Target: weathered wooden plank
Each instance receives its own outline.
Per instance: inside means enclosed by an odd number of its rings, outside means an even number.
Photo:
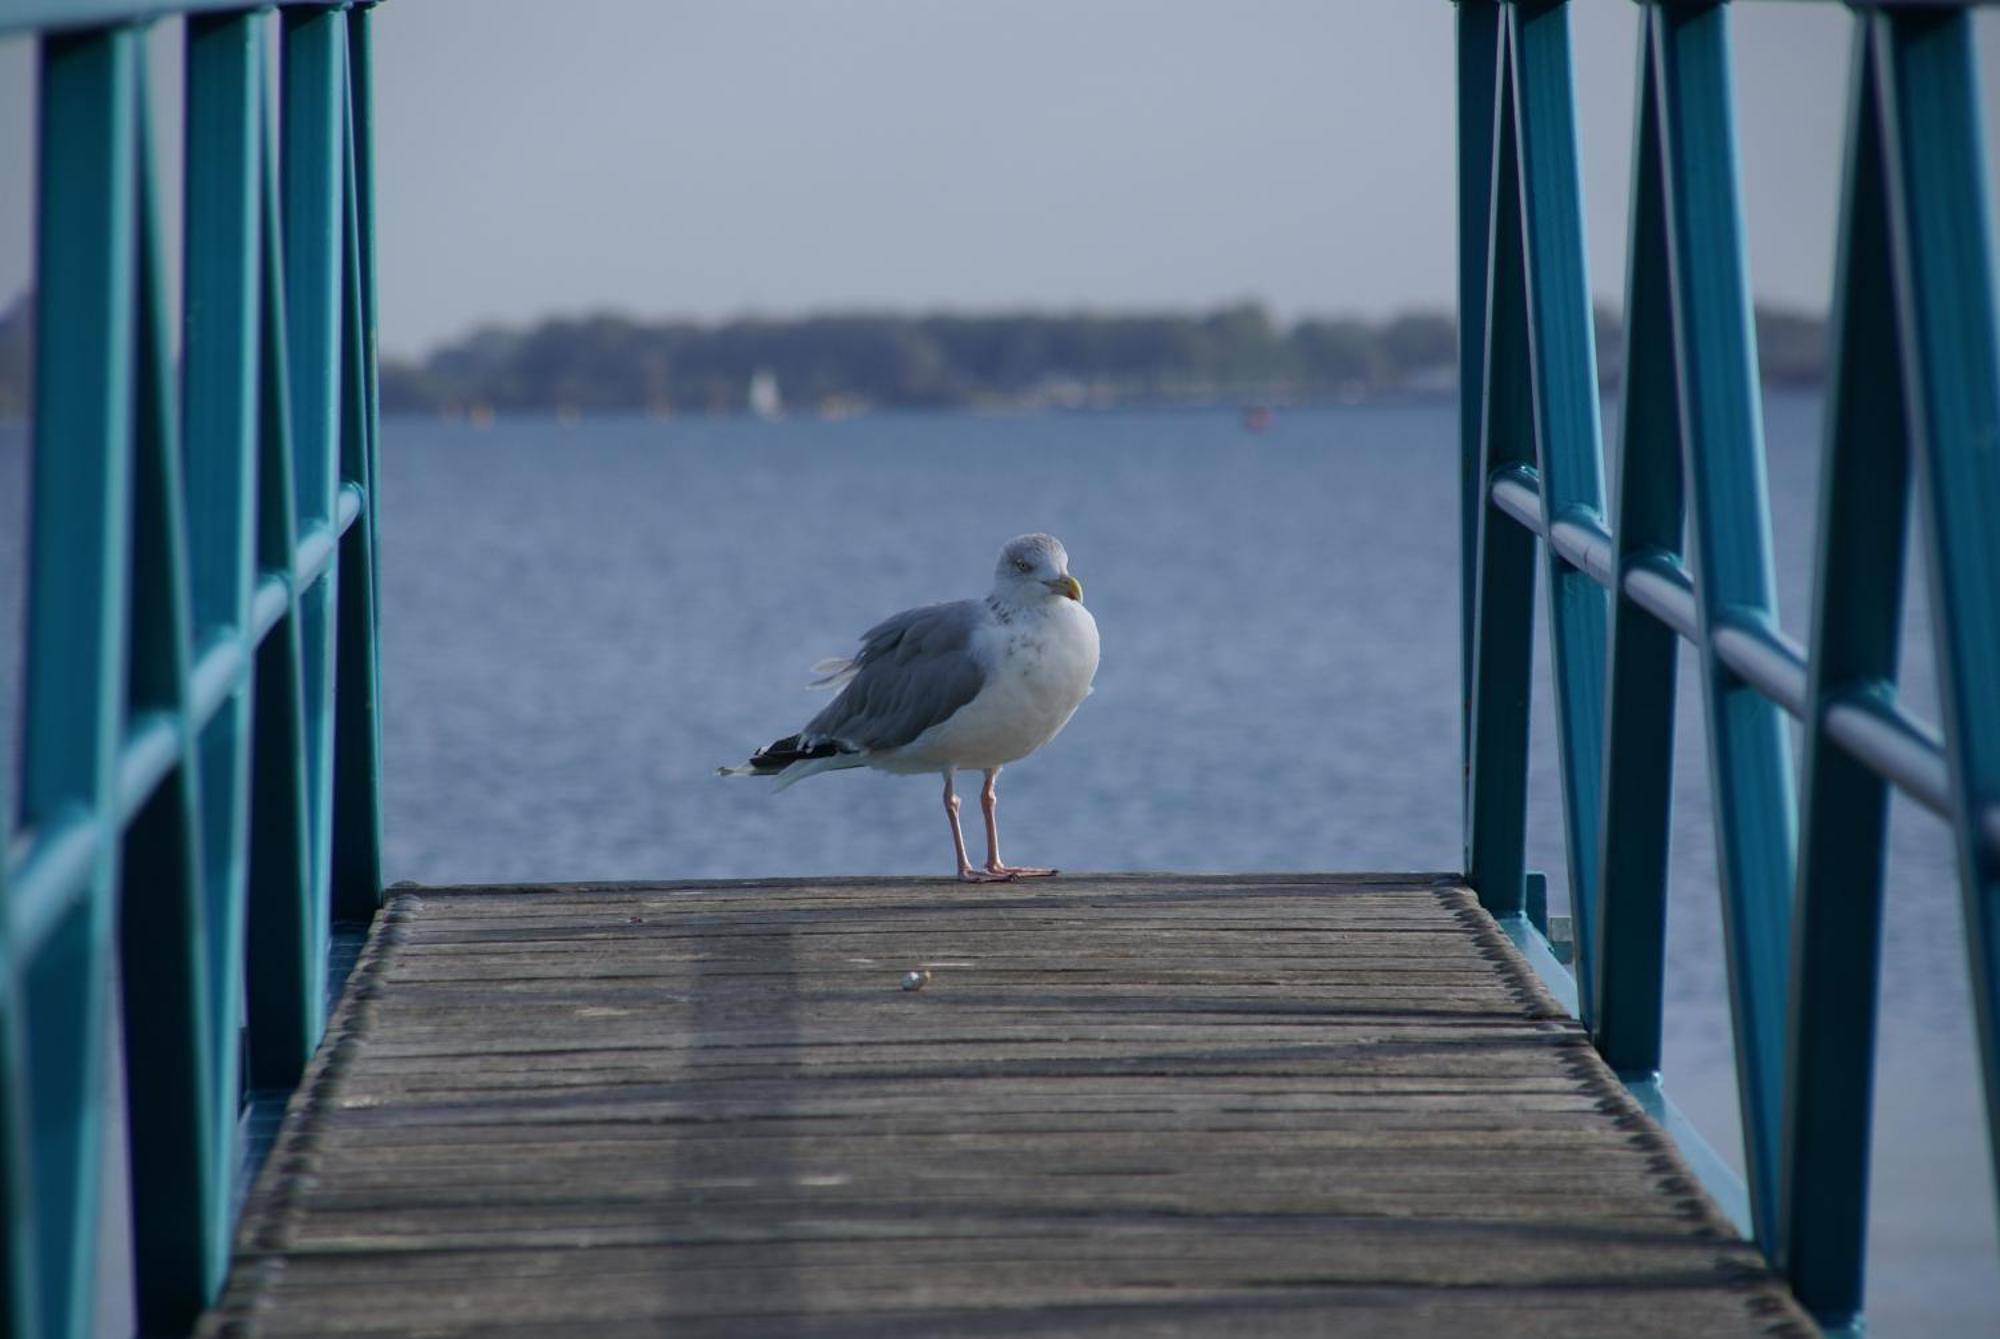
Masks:
[[[734,1058],[763,1063],[776,1059],[815,1058],[860,1063],[891,1057],[914,1062],[970,1046],[992,1047],[990,1058],[1072,1057],[1083,1049],[1111,1046],[1143,1051],[1236,1053],[1250,1059],[1281,1052],[1358,1065],[1370,1059],[1453,1069],[1471,1057],[1495,1057],[1498,1063],[1562,1063],[1561,1051],[1513,1030],[1488,1025],[1491,1007],[1369,1013],[1362,1010],[1292,1013],[1278,1006],[1279,1019],[1262,1021],[1248,1010],[1218,1017],[1205,1011],[1113,1011],[1095,1025],[1074,1024],[1057,1010],[1009,1020],[939,1022],[862,1019],[849,1034],[819,1016],[792,1026],[781,1016],[773,1020],[759,1002],[725,1025],[707,1026],[704,1016],[682,1017],[674,1010],[641,1010],[589,1003],[564,1000],[528,1000],[562,1017],[531,1038],[510,1034],[492,1010],[440,1009],[436,1016],[402,1021],[379,1037],[385,1057],[409,1050],[450,1050],[456,1039],[466,1052],[643,1052],[723,1065]],[[1446,1025],[1463,1024],[1452,1041],[1408,1037],[1412,1024]],[[956,1007],[1001,1006],[997,996],[968,994]],[[698,1036],[675,1036],[661,1028],[700,1027]],[[766,1019],[785,1031],[781,1038],[757,1029]],[[1323,1039],[1312,1034],[1315,1023],[1331,1034]]]
[[[984,1129],[972,1119],[922,1120],[888,1117],[843,1122],[750,1120],[679,1123],[663,1132],[614,1126],[567,1126],[559,1143],[499,1127],[430,1132],[430,1138],[349,1139],[317,1148],[320,1175],[337,1177],[346,1186],[354,1176],[399,1178],[418,1173],[441,1184],[490,1177],[496,1165],[533,1162],[539,1167],[588,1172],[606,1158],[656,1159],[680,1146],[719,1140],[768,1158],[790,1153],[803,1125],[813,1131],[806,1140],[874,1141],[893,1146],[908,1140],[968,1135],[1001,1141],[1013,1138],[1190,1133],[1210,1143],[1244,1134],[1287,1131],[1295,1122],[1283,1116],[1208,1123],[1170,1115],[1135,1124],[1131,1118],[1070,1114],[1056,1121],[1044,1115],[997,1117]],[[1527,1135],[1518,1129],[1388,1129],[1306,1124],[1333,1158],[1380,1158],[1385,1152],[1423,1148],[1432,1160],[1464,1159],[1483,1168],[1505,1152],[1558,1172],[1563,1162],[1550,1151],[1559,1147],[1573,1156],[1594,1156],[1601,1146],[1627,1138],[1588,1127]]]
[[[1278,1339],[1337,1336],[1359,1339],[1420,1339],[1477,1332],[1484,1339],[1603,1339],[1608,1333],[1632,1339],[1683,1339],[1690,1334],[1757,1333],[1776,1337],[1803,1333],[1781,1312],[1756,1331],[1743,1330],[1743,1317],[1764,1314],[1764,1298],[1747,1291],[1739,1298],[1726,1289],[1686,1290],[1428,1290],[1413,1302],[1409,1289],[1322,1289],[1256,1288],[1220,1300],[1195,1296],[1142,1297],[1124,1293],[1110,1303],[1034,1305],[1019,1302],[971,1311],[920,1307],[842,1311],[774,1311],[745,1315],[672,1317],[670,1329],[660,1316],[593,1318],[566,1314],[558,1327],[538,1318],[515,1324],[501,1317],[456,1318],[417,1328],[388,1318],[389,1299],[381,1312],[345,1323],[284,1330],[286,1334],[336,1339],[340,1336],[421,1334],[428,1339],[522,1339],[559,1333],[566,1339],[793,1339],[991,1339],[995,1336],[1091,1336],[1095,1339]],[[269,1318],[231,1318],[222,1333],[238,1336],[274,1333]],[[781,1305],[783,1295],[767,1294],[767,1305]]]
[[[1032,1009],[1011,1008],[1006,984],[933,981],[930,990],[955,993],[954,1006],[896,1001],[897,986],[853,990],[808,988],[796,997],[773,999],[769,983],[703,989],[701,1000],[677,990],[496,983],[486,992],[474,986],[408,991],[426,1005],[425,1013],[384,1025],[406,1035],[448,1030],[495,1016],[495,1003],[566,1012],[575,1023],[602,1031],[713,1009],[719,995],[735,992],[729,1025],[704,1029],[703,1040],[757,1025],[760,1017],[802,1003],[843,1005],[838,1022],[819,1012],[801,1012],[797,1033],[820,1039],[846,1027],[867,1028],[888,1037],[946,1030],[971,1038],[974,1027],[991,1034],[1030,1034],[1060,1024],[1062,1017],[1106,1017],[1105,1027],[1249,1031],[1263,1019],[1296,1017],[1293,1027],[1336,1026],[1366,1018],[1389,1022],[1451,1014],[1475,1015],[1463,1021],[1474,1027],[1513,1001],[1505,991],[1441,986],[1427,996],[1421,990],[1393,987],[1373,996],[1354,991],[1292,991],[1263,982],[1238,987],[1108,986],[1092,991],[1068,984]],[[963,1010],[983,1003],[1007,1010],[1007,1018],[969,1020]]]
[[[909,1298],[912,1275],[922,1276],[924,1291],[944,1292],[973,1305],[1037,1303],[1136,1289],[1192,1295],[1217,1291],[1200,1274],[1222,1272],[1237,1284],[1260,1279],[1264,1286],[1371,1287],[1398,1286],[1588,1288],[1704,1286],[1730,1282],[1755,1266],[1747,1256],[1719,1259],[1712,1243],[1643,1240],[1628,1244],[1569,1240],[1530,1255],[1505,1250],[1499,1233],[1445,1244],[1426,1235],[1424,1256],[1413,1256],[1407,1234],[1370,1239],[1356,1231],[1351,1248],[1332,1254],[1309,1238],[1295,1243],[1270,1232],[1242,1236],[1226,1251],[1184,1234],[1107,1234],[1107,1239],[1017,1237],[786,1243],[782,1260],[773,1260],[771,1244],[689,1244],[671,1256],[625,1247],[601,1253],[505,1252],[506,1271],[479,1272],[479,1252],[460,1252],[441,1261],[412,1261],[406,1256],[315,1257],[287,1267],[290,1286],[311,1291],[322,1321],[343,1313],[364,1316],[381,1308],[380,1291],[392,1290],[409,1320],[446,1319],[462,1308],[433,1287],[438,1278],[458,1278],[503,1303],[516,1321],[538,1313],[553,1321],[578,1310],[560,1285],[583,1269],[594,1294],[620,1312],[663,1315],[755,1312],[775,1283],[818,1295],[823,1306],[879,1305]]]
[[[649,1090],[667,1119],[685,1121],[712,1118],[736,1124],[761,1116],[777,1120],[861,1123],[900,1118],[904,1124],[946,1125],[969,1122],[979,1130],[1012,1116],[1071,1122],[1088,1115],[1150,1126],[1166,1119],[1200,1124],[1201,1128],[1220,1128],[1238,1122],[1281,1120],[1312,1129],[1312,1116],[1323,1113],[1348,1128],[1347,1115],[1367,1105],[1345,1099],[1374,1097],[1377,1109],[1392,1108],[1396,1099],[1460,1098],[1513,1107],[1515,1099],[1536,1098],[1538,1111],[1549,1109],[1557,1097],[1565,1108],[1596,1110],[1595,1100],[1573,1095],[1566,1078],[1556,1075],[1518,1078],[1510,1075],[1462,1077],[1365,1076],[1296,1096],[1289,1102],[1266,1098],[1251,1105],[1242,1097],[1214,1098],[1194,1088],[1149,1106],[1133,1102],[1085,1103],[1032,1093],[984,1101],[971,1113],[912,1108],[911,1101],[885,1097],[835,1108],[817,1102],[807,1111],[788,1094],[758,1105],[728,1094],[707,1102],[693,1098],[678,1086],[661,1086],[657,1074],[639,1070],[610,1074],[529,1067],[498,1070],[483,1067],[442,1075],[417,1070],[402,1076],[359,1078],[337,1099],[345,1109],[403,1101],[481,1100],[496,1097],[585,1095],[610,1087],[622,1095]]]
[[[1072,1187],[1051,1181],[1047,1193],[1033,1196],[1021,1188],[984,1184],[956,1194],[894,1194],[831,1186],[819,1199],[852,1204],[860,1213],[976,1221],[986,1213],[1056,1212],[1090,1216],[1162,1214],[1198,1220],[1208,1214],[1294,1216],[1305,1214],[1442,1223],[1514,1224],[1525,1234],[1555,1227],[1575,1228],[1613,1221],[1628,1229],[1649,1228],[1665,1233],[1677,1225],[1692,1229],[1696,1210],[1632,1196],[1622,1186],[1605,1193],[1583,1192],[1567,1198],[1553,1189],[1541,1196],[1436,1192],[1410,1195],[1284,1186],[1219,1190],[1186,1183]],[[261,1238],[260,1245],[293,1254],[325,1250],[430,1250],[448,1247],[569,1246],[580,1250],[631,1239],[645,1240],[663,1228],[659,1214],[645,1203],[442,1203],[431,1206],[300,1201],[294,1208],[300,1221],[285,1233]],[[778,1189],[766,1194],[736,1193],[721,1180],[684,1182],[683,1193],[707,1201],[706,1212],[739,1221],[743,1228],[784,1225],[810,1210],[811,1198]]]
[[[1712,1241],[1687,1236],[1550,1228],[1530,1243],[1508,1225],[1474,1223],[1413,1227],[1407,1222],[1321,1217],[1274,1225],[1267,1219],[1211,1220],[1200,1231],[1115,1219],[1079,1228],[1073,1221],[1053,1218],[981,1222],[971,1231],[934,1220],[874,1222],[867,1233],[833,1237],[823,1226],[723,1240],[695,1232],[662,1233],[655,1244],[610,1246],[583,1252],[544,1249],[315,1253],[286,1261],[289,1287],[349,1293],[362,1288],[432,1285],[454,1279],[534,1293],[579,1274],[597,1280],[683,1278],[720,1270],[751,1276],[771,1270],[770,1247],[782,1243],[789,1264],[861,1275],[884,1269],[951,1268],[997,1263],[1072,1266],[1081,1256],[1126,1267],[1189,1263],[1266,1276],[1279,1271],[1349,1286],[1399,1281],[1447,1286],[1593,1286],[1650,1281],[1718,1271],[1754,1270],[1753,1251],[1720,1251]],[[1337,1235],[1342,1249],[1329,1253],[1324,1242]]]
[[[901,1335],[1394,1335],[1809,1334],[1813,1330],[1465,891],[1430,877],[1114,877],[970,888],[918,879],[418,891],[397,897],[382,917],[246,1212],[230,1290],[202,1327],[207,1335]],[[899,990],[902,973],[922,963],[934,974],[921,992]]]
[[[1422,1160],[1385,1159],[1380,1146],[1357,1146],[1310,1131],[1235,1130],[1224,1148],[1209,1131],[1057,1131],[1004,1135],[963,1132],[868,1139],[843,1133],[787,1136],[785,1144],[720,1137],[685,1141],[668,1160],[633,1161],[602,1194],[612,1199],[649,1196],[682,1180],[747,1174],[756,1185],[780,1190],[864,1181],[877,1187],[942,1180],[949,1188],[993,1179],[1018,1180],[1023,1159],[1031,1159],[1039,1174],[1127,1179],[1144,1176],[1154,1186],[1224,1174],[1252,1185],[1275,1176],[1299,1185],[1325,1179],[1357,1193],[1457,1190],[1472,1182],[1480,1192],[1562,1195],[1582,1186],[1636,1183],[1659,1187],[1677,1175],[1671,1168],[1646,1160],[1606,1156],[1602,1146],[1583,1146],[1567,1156],[1552,1151],[1542,1159],[1500,1160],[1482,1150],[1429,1148]],[[514,1198],[571,1197],[588,1165],[535,1153],[515,1160],[500,1179],[493,1174],[499,1160],[488,1153],[481,1163],[429,1161],[425,1183],[410,1184],[403,1159],[385,1158],[372,1165],[350,1158],[338,1178],[317,1180],[309,1191],[328,1201],[377,1193],[420,1199],[447,1185]]]

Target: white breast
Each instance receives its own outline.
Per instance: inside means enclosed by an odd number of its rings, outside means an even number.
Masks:
[[[1079,603],[1063,599],[1041,609],[1020,612],[1008,621],[994,623],[976,633],[974,651],[988,667],[986,683],[979,694],[945,722],[928,731],[897,752],[895,770],[930,770],[950,766],[981,769],[997,767],[1030,754],[1057,735],[1090,690],[1099,657],[1099,639],[1093,616]]]

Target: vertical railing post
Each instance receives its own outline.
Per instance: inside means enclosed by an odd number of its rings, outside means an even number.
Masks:
[[[20,822],[32,830],[78,815],[92,819],[94,858],[87,896],[65,909],[28,966],[24,983],[34,1021],[27,1038],[37,1171],[36,1195],[42,1324],[49,1335],[81,1334],[88,1322],[96,1260],[115,883],[119,848],[117,769],[126,702],[126,580],[130,559],[130,450],[133,401],[135,32],[119,29],[44,37],[42,45],[38,215],[36,412],[27,626],[26,717],[22,741]]]
[[[283,36],[282,155],[283,238],[297,517],[300,533],[333,525],[340,472],[345,183],[346,15],[342,10],[286,9],[280,15]],[[322,983],[331,911],[331,869],[338,563],[333,569],[297,595],[301,639],[312,901],[305,953]]]
[[[1896,675],[1907,535],[1908,445],[1882,137],[1882,105],[1874,68],[1872,25],[1857,17],[1849,95],[1829,393],[1818,519],[1818,548],[1803,759],[1803,818],[1792,936],[1793,956],[1781,1195],[1785,1269],[1797,1298],[1825,1323],[1848,1324],[1861,1310],[1889,787],[1880,775],[1836,746],[1825,732],[1829,708],[1843,696],[1874,693]]]
[[[331,863],[332,911],[337,918],[365,922],[378,907],[382,888],[376,593],[374,568],[377,494],[372,249],[372,143],[366,109],[370,106],[369,15],[363,8],[350,16],[343,124],[343,315],[340,470],[343,487],[358,491],[362,502],[353,530],[341,544],[338,588],[338,694],[334,733]]]
[[[1458,275],[1458,359],[1460,464],[1461,676],[1461,756],[1462,818],[1469,816],[1479,519],[1486,500],[1480,450],[1484,417],[1481,390],[1485,353],[1488,246],[1491,241],[1495,83],[1500,10],[1497,0],[1456,0]],[[1463,826],[1469,855],[1469,822]]]
[[[246,931],[249,1086],[285,1090],[298,1082],[323,1028],[324,966],[314,947],[325,943],[324,901],[316,899],[309,808],[310,796],[299,592],[293,578],[297,535],[283,237],[273,149],[265,129],[262,146],[258,366],[257,560],[262,570],[280,577],[288,586],[284,609],[256,649],[252,689],[251,800]]]
[[[1658,58],[1662,134],[1668,167],[1664,178],[1691,554],[1699,628],[1698,654],[1708,730],[1718,861],[1749,1185],[1757,1237],[1770,1250],[1777,1241],[1777,1137],[1781,1116],[1788,942],[1795,825],[1791,758],[1779,707],[1722,666],[1716,651],[1717,636],[1736,624],[1775,629],[1776,607],[1754,336],[1740,221],[1725,7],[1705,5],[1647,7]]]
[[[2000,1179],[2000,831],[2000,709],[2000,499],[2000,335],[1996,335],[1995,285],[1970,16],[1961,9],[1896,11],[1870,17],[1880,37],[1875,67],[1896,119],[1887,140],[1896,270],[1903,294],[1901,309],[1914,334],[1904,345],[1917,490],[1923,510],[1954,835],[1969,952],[1972,1004],[1985,1089],[1993,1174]]]
[[[1467,817],[1467,876],[1483,907],[1495,915],[1521,914],[1525,905],[1525,827],[1536,539],[1531,533],[1496,515],[1486,499],[1490,479],[1500,471],[1527,465],[1532,458],[1534,425],[1527,350],[1528,303],[1512,81],[1508,76],[1513,25],[1502,23],[1495,51],[1493,139],[1486,151],[1491,179],[1485,331],[1477,401],[1480,418],[1477,541],[1473,626],[1470,783]]]
[[[1657,1076],[1661,1062],[1668,860],[1671,822],[1678,641],[1675,631],[1628,600],[1613,598],[1598,874],[1600,913],[1594,943],[1578,943],[1595,958],[1598,994],[1592,1034],[1608,1065],[1630,1080]],[[1653,25],[1641,23],[1630,213],[1621,432],[1612,591],[1622,591],[1628,576],[1659,556],[1679,560],[1684,516],[1680,457],[1681,423],[1676,393],[1677,361],[1673,339],[1657,52]]]
[[[1535,537],[1491,515],[1487,493],[1498,474],[1537,476],[1549,524],[1597,518],[1603,508],[1593,328],[1586,285],[1565,4],[1555,2],[1500,6],[1494,65],[1492,139],[1481,377],[1463,421],[1480,423],[1480,447],[1461,484],[1477,555],[1471,583],[1467,874],[1488,910],[1505,916],[1525,909],[1525,813]],[[1566,828],[1571,848],[1572,902],[1585,932],[1592,922],[1602,712],[1604,592],[1548,545],[1547,555]],[[1578,971],[1588,1012],[1590,974],[1586,964]],[[1461,15],[1462,33],[1484,36]]]
[[[1521,211],[1527,270],[1527,343],[1533,392],[1535,456],[1548,531],[1576,520],[1600,522],[1603,508],[1602,460],[1593,318],[1588,287],[1566,0],[1541,0],[1509,7]],[[1544,543],[1560,776],[1577,944],[1594,944],[1607,595],[1597,581]],[[1584,1020],[1595,1015],[1594,974],[1588,952],[1576,957],[1576,975]]]
[[[225,1266],[211,1227],[227,1210],[227,1180],[215,1165],[215,1102],[201,837],[202,803],[191,719],[184,491],[178,413],[148,119],[136,116],[138,241],[137,419],[130,591],[130,721],[170,742],[175,761],[129,822],[121,866],[120,919],[131,1184],[137,1311],[144,1333],[175,1333],[191,1328]],[[135,100],[145,105],[145,65],[139,65]]]
[[[213,1092],[215,1105],[214,1173],[220,1180],[224,1209],[207,1225],[213,1248],[226,1263],[237,1108],[240,1100],[248,857],[252,675],[242,671],[254,653],[251,602],[256,573],[259,263],[263,244],[259,176],[263,168],[263,21],[260,15],[190,16],[185,58],[184,406],[193,637],[197,652],[230,642],[243,649],[237,677],[200,735],[198,751],[203,803]]]

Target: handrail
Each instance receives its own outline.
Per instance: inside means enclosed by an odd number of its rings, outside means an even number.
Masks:
[[[250,6],[201,0],[0,0],[0,33],[37,32],[40,61],[36,373],[21,795],[6,812],[0,894],[0,1333],[70,1337],[89,1333],[96,1287],[106,1121],[126,1132],[138,1326],[146,1334],[186,1333],[224,1280],[241,1162],[240,1115],[251,1091],[293,1087],[322,1032],[334,923],[364,919],[381,900],[374,545],[376,424],[368,4],[304,0]],[[186,36],[185,282],[180,311],[168,311],[142,40],[153,22],[178,15]],[[121,1122],[106,1110],[114,999],[122,998],[126,1110]],[[279,77],[266,77],[272,35],[282,47]],[[183,329],[178,367],[168,322]]]
[[[1738,207],[1726,6],[1641,0],[1618,496],[1604,509],[1592,489],[1602,442],[1573,399],[1592,371],[1589,304],[1576,287],[1583,263],[1565,0],[1459,0],[1461,413],[1467,878],[1517,940],[1540,943],[1525,914],[1525,799],[1534,570],[1546,561],[1572,904],[1578,932],[1573,1000],[1597,1047],[1628,1083],[1658,1099],[1676,642],[1693,644],[1703,686],[1753,1236],[1813,1314],[1832,1329],[1860,1323],[1887,793],[1899,788],[1952,825],[1965,907],[1990,1138],[2000,1167],[2000,529],[2000,365],[1969,20],[1963,4],[1855,3],[1834,338],[1810,647],[1786,637],[1775,617],[1757,371]],[[1942,729],[1912,717],[1895,692],[1908,499],[1914,488],[1927,520],[1925,563],[1944,699]],[[1803,725],[1803,758],[1795,772],[1783,716]]]
[[[1953,814],[1945,743],[1935,727],[1910,715],[1887,683],[1855,685],[1823,705],[1825,737],[1933,813],[1949,821]],[[1712,649],[1719,664],[1800,721],[1807,713],[1809,670],[1807,653],[1781,631],[1763,623],[1726,614],[1718,618]],[[1491,505],[1549,544],[1561,559],[1609,588],[1613,537],[1595,519],[1582,517],[1545,525],[1537,480],[1532,468],[1516,465],[1496,472],[1490,484]],[[1677,556],[1657,551],[1630,557],[1620,587],[1625,598],[1691,644],[1700,644],[1695,585]],[[1979,824],[1986,850],[2000,857],[2000,800],[1987,805]]]

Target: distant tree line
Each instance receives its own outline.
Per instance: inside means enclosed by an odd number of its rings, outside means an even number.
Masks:
[[[754,378],[771,381],[790,408],[1197,403],[1245,397],[1366,396],[1395,390],[1425,375],[1448,379],[1455,354],[1450,318],[1420,313],[1380,323],[1312,319],[1281,329],[1260,306],[1245,304],[1199,314],[829,314],[789,320],[745,319],[712,324],[640,321],[609,315],[547,321],[527,329],[486,329],[434,352],[419,363],[384,365],[384,408],[415,409],[486,406],[499,410],[725,412],[745,408]]]
[[[830,314],[790,319],[749,318],[715,323],[637,320],[615,314],[552,319],[525,328],[487,327],[414,361],[385,360],[381,369],[382,407],[389,412],[737,412],[751,405],[759,381],[789,410],[828,413],[872,408],[1061,407],[1269,402],[1302,403],[1452,394],[1456,383],[1456,334],[1450,315],[1417,311],[1382,320],[1313,317],[1282,326],[1260,305],[1245,302],[1201,313]],[[1809,385],[1824,379],[1826,327],[1819,317],[1760,308],[1756,329],[1764,378],[1771,383]],[[0,316],[0,417],[25,414],[31,375],[31,303],[25,295]],[[1617,385],[1624,341],[1618,314],[1603,308],[1596,314],[1600,380]]]
[[[1454,321],[1447,314],[1416,312],[1381,321],[1310,317],[1282,327],[1258,304],[1241,304],[1199,314],[836,314],[785,320],[747,319],[711,324],[639,321],[611,315],[549,320],[525,329],[487,328],[413,363],[384,363],[382,381],[384,409],[437,411],[734,412],[750,404],[754,380],[767,377],[790,410],[995,406],[1038,407],[1347,401],[1455,393],[1457,352]],[[1825,322],[1818,317],[1760,309],[1757,330],[1764,378],[1774,384],[1815,385],[1825,374]],[[1597,314],[1600,380],[1609,388],[1619,383],[1624,335],[1618,314],[1603,308]]]

